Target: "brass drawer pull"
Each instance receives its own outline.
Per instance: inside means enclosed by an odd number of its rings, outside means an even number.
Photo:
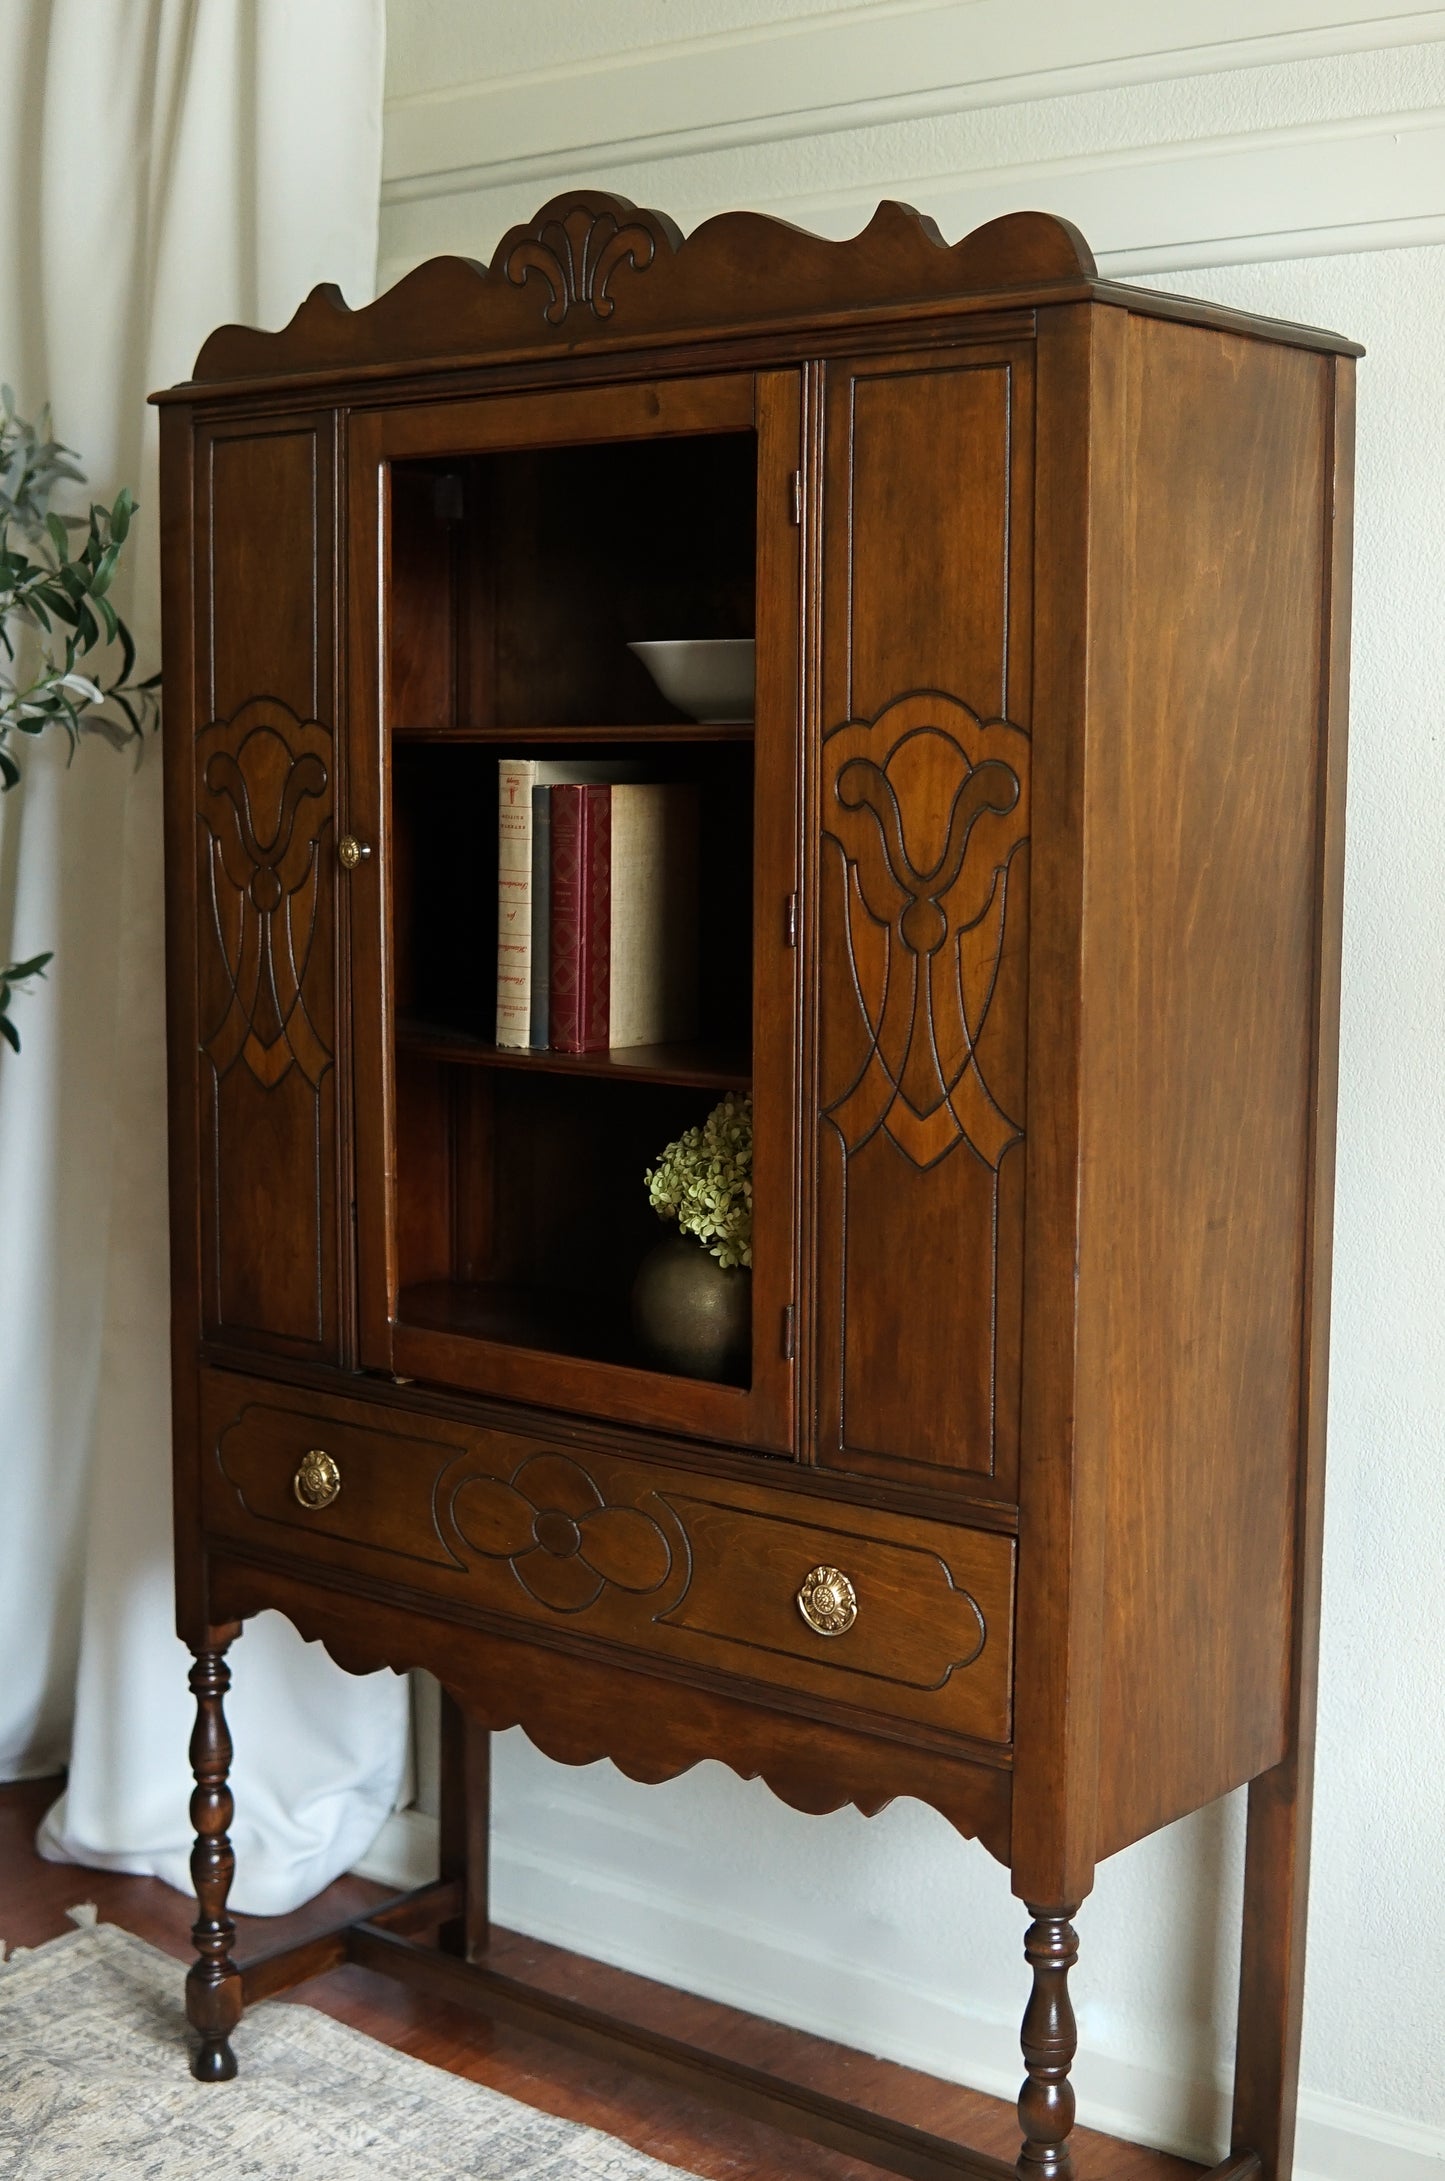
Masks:
[[[303,1507],[315,1511],[331,1505],[338,1498],[341,1488],[341,1475],[336,1461],[325,1450],[311,1449],[306,1452],[297,1468],[293,1481],[293,1490],[296,1498]]]
[[[338,858],[345,869],[349,871],[353,870],[371,854],[370,846],[351,834],[341,835],[337,845]]]
[[[797,1604],[804,1620],[818,1634],[827,1637],[843,1635],[852,1627],[857,1617],[857,1598],[853,1585],[847,1576],[834,1567],[819,1565],[807,1575],[797,1594]]]

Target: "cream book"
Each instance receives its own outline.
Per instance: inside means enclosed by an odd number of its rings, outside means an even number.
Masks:
[[[499,1047],[528,1048],[533,1042],[532,989],[533,788],[567,782],[605,782],[637,776],[640,766],[623,762],[546,760],[503,756],[498,764],[498,921],[496,967],[496,1043]]]
[[[610,1043],[613,1048],[676,1042],[697,1036],[698,1025],[699,802],[695,783],[613,784],[610,799]]]

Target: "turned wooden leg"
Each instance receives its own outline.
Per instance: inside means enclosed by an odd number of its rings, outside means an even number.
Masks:
[[[230,1638],[218,1648],[198,1651],[188,1681],[197,1701],[197,1717],[190,1745],[190,1760],[196,1783],[189,1808],[196,1837],[190,1867],[200,1913],[191,1933],[198,1957],[187,1977],[187,2017],[201,2039],[191,2070],[199,2080],[215,2082],[233,2079],[238,2067],[228,2039],[242,2013],[242,1982],[230,1951],[236,1932],[225,1908],[234,1872],[234,1856],[228,1832],[234,1806],[227,1781],[233,1750],[222,1704],[231,1679],[224,1657]]]
[[[480,1959],[489,1949],[490,1733],[467,1719],[454,1700],[442,1691],[440,1877],[462,1881],[464,1905],[462,1919],[444,1929],[440,1937],[445,1948],[472,1962]]]
[[[1077,2045],[1077,2029],[1068,1991],[1068,1973],[1078,1960],[1078,1938],[1070,1920],[1077,1907],[1051,1911],[1028,1904],[1032,1920],[1025,1942],[1025,1953],[1033,1971],[1033,1987],[1022,2025],[1021,2042],[1027,2074],[1018,2101],[1019,2123],[1024,2140],[1017,2162],[1018,2175],[1051,2181],[1068,2181],[1075,2171],[1067,2141],[1075,2118],[1075,2099],[1069,2076]]]

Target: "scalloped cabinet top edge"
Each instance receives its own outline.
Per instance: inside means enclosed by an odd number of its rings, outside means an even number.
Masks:
[[[193,379],[151,397],[158,403],[254,382],[318,383],[409,370],[739,335],[954,314],[1082,300],[1112,301],[1144,314],[1231,328],[1293,345],[1357,356],[1363,349],[1340,335],[1101,278],[1088,243],[1072,221],[1030,209],[996,217],[949,246],[933,220],[900,201],[883,200],[862,232],[845,240],[828,239],[767,215],[741,211],[714,216],[685,237],[671,217],[603,191],[562,195],[504,235],[491,262],[443,255],[420,264],[367,306],[353,311],[333,283],[318,284],[279,331],[229,324],[211,334],[198,353]]]

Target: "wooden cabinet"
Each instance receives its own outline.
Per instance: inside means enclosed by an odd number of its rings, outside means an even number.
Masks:
[[[437,260],[360,314],[319,290],[280,334],[224,329],[163,404],[178,1620],[197,1658],[198,2073],[227,2076],[242,2001],[315,1972],[318,1950],[238,1971],[230,1955],[225,1651],[246,1616],[276,1606],[352,1668],[430,1666],[451,1696],[448,1864],[439,1886],[322,1947],[578,2036],[582,2014],[486,1965],[486,1736],[519,1722],[548,1753],[660,1780],[711,1756],[811,1811],[921,1796],[1005,1863],[1030,1915],[1019,2173],[1070,2173],[1073,1918],[1103,1856],[1248,1781],[1251,1808],[1234,2145],[1218,2176],[1285,2181],[1291,2171],[1317,1622],[1339,924],[1353,355],[1347,341],[1101,281],[1078,235],[1041,214],[999,220],[952,248],[903,207],[838,245],[738,214],[684,242],[660,216],[582,194],[505,237],[492,270]],[[701,1021],[687,1041],[578,1054],[495,1045],[498,758],[609,760],[696,795]],[[739,1367],[702,1379],[660,1367],[632,1329],[625,1297],[655,1227],[642,1169],[729,1089],[754,1100],[752,1345]],[[628,2052],[901,2173],[1001,2175],[1015,2168],[635,2034]],[[679,636],[754,640],[754,718],[703,724],[668,703],[628,645]]]

